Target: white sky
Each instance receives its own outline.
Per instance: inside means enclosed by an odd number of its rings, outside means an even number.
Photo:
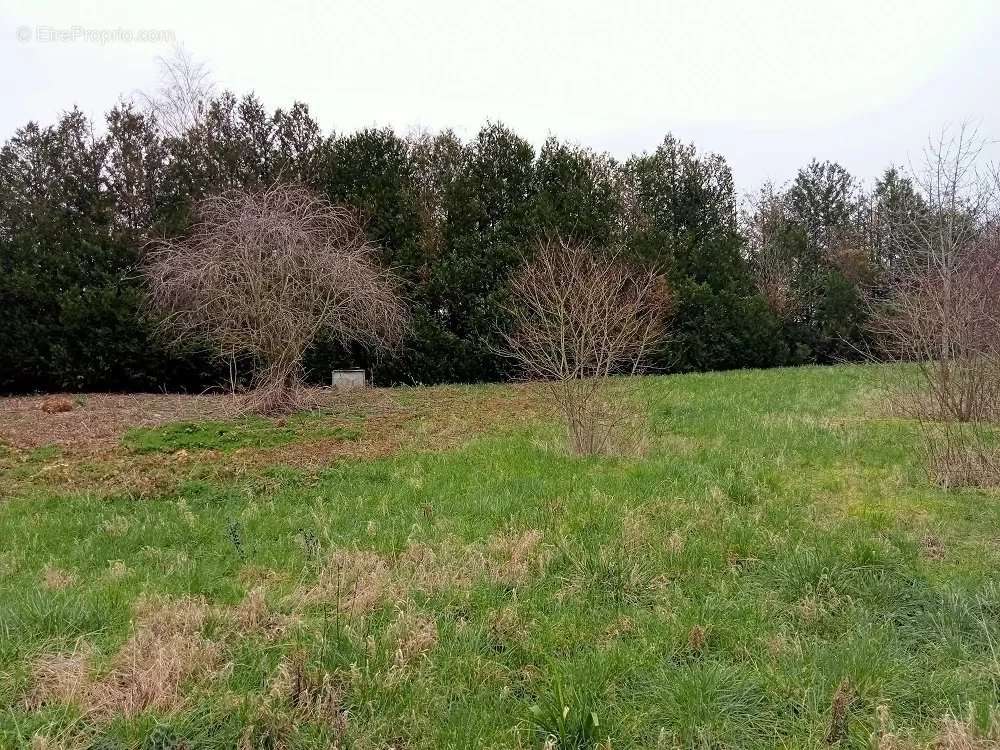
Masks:
[[[917,158],[928,134],[951,122],[974,121],[984,134],[1000,138],[1000,0],[713,0],[518,2],[456,0],[315,2],[107,1],[99,3],[5,0],[0,11],[0,139],[32,119],[48,124],[74,103],[98,118],[121,96],[156,84],[156,56],[171,53],[171,42],[41,41],[44,29],[169,30],[190,53],[208,64],[219,84],[241,94],[254,90],[269,108],[304,100],[325,130],[348,131],[371,125],[391,125],[398,130],[451,127],[468,138],[488,119],[500,120],[538,145],[549,133],[621,156],[654,148],[667,131],[726,156],[743,191],[769,179],[783,183],[813,156],[838,160],[859,177],[871,179],[890,163]]]

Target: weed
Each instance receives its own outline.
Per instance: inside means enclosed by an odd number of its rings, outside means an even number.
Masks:
[[[593,693],[593,685],[583,686],[567,682],[563,677],[557,676],[539,697],[538,702],[530,707],[528,721],[543,747],[565,750],[581,750],[594,747],[599,740],[602,730]]]

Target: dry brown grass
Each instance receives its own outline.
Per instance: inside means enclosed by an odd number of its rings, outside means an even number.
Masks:
[[[61,590],[73,585],[76,581],[76,576],[75,574],[47,564],[42,573],[42,584],[44,588],[50,591]]]
[[[929,560],[940,561],[945,558],[945,546],[939,537],[931,533],[926,533],[920,540],[920,544],[923,555]]]
[[[394,658],[394,667],[403,668],[430,651],[438,643],[438,630],[436,621],[429,617],[404,611],[400,613],[390,627],[390,633],[396,643]]]
[[[414,592],[429,594],[450,589],[467,590],[483,579],[514,587],[542,572],[549,556],[540,531],[531,530],[491,537],[483,543],[462,544],[450,538],[435,546],[413,541],[396,557],[385,556],[371,550],[334,550],[312,585],[299,590],[292,598],[300,604],[335,603],[342,612],[363,615],[386,603],[405,604]]]
[[[227,613],[230,621],[240,634],[259,634],[269,637],[279,637],[285,634],[293,627],[299,623],[299,618],[294,615],[286,615],[273,611],[267,604],[265,590],[262,586],[256,586],[249,591],[243,601]]]
[[[341,673],[334,674],[310,666],[308,655],[305,651],[298,649],[293,651],[280,663],[266,695],[257,704],[258,721],[247,727],[238,748],[249,750],[262,747],[281,748],[288,746],[288,738],[295,732],[295,725],[301,721],[317,721],[327,724],[338,737],[346,731],[348,716],[343,703],[353,675]],[[332,747],[340,747],[335,741]]]
[[[71,750],[71,747],[64,742],[58,739],[37,733],[32,736],[30,743],[30,750]]]
[[[149,709],[164,711],[177,710],[184,702],[183,686],[190,681],[211,674],[219,665],[221,646],[202,637],[201,631],[212,609],[201,599],[167,600],[158,598],[140,601],[136,606],[136,619],[132,634],[113,658],[107,672],[96,674],[91,646],[81,640],[71,653],[41,655],[32,666],[32,688],[25,700],[26,707],[34,709],[53,704],[74,704],[90,715],[105,719],[117,716],[132,716]]]
[[[708,639],[708,631],[704,626],[695,624],[690,630],[688,636],[688,647],[692,654],[698,654],[704,651],[706,647]]]
[[[49,397],[42,401],[40,405],[41,411],[47,414],[52,414],[68,412],[72,411],[74,407],[73,401],[65,397]]]
[[[849,681],[845,678],[840,684],[835,692],[831,702],[830,717],[830,724],[824,742],[829,745],[838,744],[847,737],[848,716],[854,694]]]
[[[891,725],[887,709],[881,705],[878,712],[880,727],[873,743],[878,750],[997,750],[1000,746],[1000,722],[993,715],[988,729],[984,731],[977,729],[971,720],[961,721],[950,715],[941,720],[937,733],[930,742],[915,741],[904,732],[898,732]]]
[[[32,688],[24,700],[25,707],[29,710],[35,710],[50,704],[70,704],[85,705],[89,699],[92,685],[90,667],[92,648],[88,642],[82,640],[77,642],[72,652],[43,654],[35,660],[32,670]]]
[[[210,610],[204,600],[188,599],[170,601],[158,599],[144,602],[137,613],[139,619],[132,635],[115,657],[110,672],[100,679],[90,700],[90,709],[99,714],[133,716],[148,709],[166,711],[178,709],[185,702],[182,687],[187,681],[211,672],[217,667],[221,654],[221,646],[204,638],[200,633]]]
[[[307,655],[302,650],[296,650],[282,661],[271,684],[268,697],[273,701],[287,701],[295,711],[297,716],[315,718],[340,716],[342,712],[342,704],[348,685],[345,681],[326,672],[317,672],[309,668]]]

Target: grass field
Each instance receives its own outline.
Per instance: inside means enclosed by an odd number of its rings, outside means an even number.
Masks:
[[[887,416],[876,367],[836,367],[639,378],[619,383],[649,416],[650,440],[645,456],[579,459],[564,452],[557,420],[538,389],[526,385],[374,391],[279,421],[160,416],[96,431],[85,420],[115,410],[95,395],[67,415],[43,415],[26,400],[0,414],[0,644],[0,748],[620,748],[997,747],[994,711],[1000,700],[1000,496],[971,490],[947,492],[930,486],[921,468],[914,425]],[[46,419],[64,425],[47,443]]]

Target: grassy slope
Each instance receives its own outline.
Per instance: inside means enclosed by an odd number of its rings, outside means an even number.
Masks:
[[[845,367],[644,378],[626,384],[648,408],[654,433],[648,456],[630,460],[573,458],[560,451],[554,425],[501,430],[453,450],[341,463],[318,473],[276,467],[229,482],[187,481],[167,495],[139,502],[111,497],[32,495],[0,501],[0,746],[18,747],[37,732],[75,743],[104,734],[136,747],[159,721],[197,747],[235,747],[241,735],[249,747],[326,747],[334,735],[344,747],[529,747],[539,744],[532,722],[584,747],[594,737],[617,747],[817,747],[830,731],[833,694],[846,678],[850,686],[843,747],[869,747],[880,710],[898,731],[928,742],[945,713],[983,717],[1000,699],[1000,586],[996,581],[1000,509],[996,495],[931,489],[920,471],[912,426],[864,414],[879,405],[873,369]],[[36,656],[91,645],[98,675],[129,636],[137,598],[154,593],[235,606],[261,581],[270,611],[301,623],[276,633],[234,633],[207,623],[205,636],[221,644],[228,669],[185,684],[186,702],[178,709],[102,721],[60,704],[25,710]],[[374,550],[393,566],[416,544],[438,553],[442,570],[530,529],[542,532],[541,566],[519,576],[463,575],[380,599],[369,613],[336,613],[337,601],[302,603],[293,593],[311,585],[335,550]],[[298,657],[311,675],[329,673],[337,684],[338,720],[271,691],[282,661]],[[400,623],[433,623],[438,637],[401,660]],[[60,585],[41,586],[46,569],[68,574]]]

